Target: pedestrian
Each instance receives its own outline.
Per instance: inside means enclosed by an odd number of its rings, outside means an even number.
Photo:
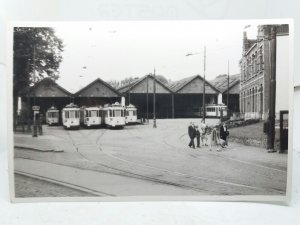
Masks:
[[[206,135],[207,128],[208,128],[203,119],[202,119],[200,124],[200,128],[201,140],[202,146],[208,146],[207,143],[207,133]]]
[[[191,122],[189,127],[188,128],[188,134],[190,138],[190,141],[188,146],[194,148],[195,148],[194,139],[196,135],[195,134],[195,130],[193,122]]]
[[[226,123],[221,123],[220,130],[220,137],[222,144],[221,142],[221,147],[223,147],[223,148],[227,146],[228,146],[227,137],[229,134],[229,132],[226,125],[224,124]]]
[[[194,134],[196,134],[197,148],[200,148],[200,132],[198,128],[198,126],[195,126],[196,133]]]
[[[216,146],[216,150],[219,151],[220,151],[220,140],[218,131],[218,127],[216,124],[216,126],[210,129],[210,141],[209,150],[212,151],[214,146]]]

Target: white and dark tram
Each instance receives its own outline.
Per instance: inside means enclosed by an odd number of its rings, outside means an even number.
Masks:
[[[224,104],[209,104],[211,105],[206,105],[205,109],[205,114],[207,118],[222,118],[227,117],[228,113],[227,106]],[[201,116],[203,113],[203,109],[201,106]]]
[[[100,126],[102,123],[102,109],[104,109],[100,106],[101,107],[82,107],[80,110],[80,121],[81,125],[83,125],[87,127],[93,127]]]
[[[125,120],[126,124],[135,123],[137,122],[137,109],[134,105],[130,104],[127,107],[126,105],[125,114]]]
[[[125,126],[125,107],[123,107],[120,103],[116,102],[114,104],[110,105],[104,105],[103,110],[103,121],[106,126],[111,127],[121,127]]]
[[[53,106],[49,108],[46,112],[46,123],[50,126],[55,124],[59,124],[59,110],[55,107]]]
[[[68,129],[75,128],[79,128],[80,124],[80,110],[78,106],[72,103],[67,105],[62,110],[62,123],[64,127]]]

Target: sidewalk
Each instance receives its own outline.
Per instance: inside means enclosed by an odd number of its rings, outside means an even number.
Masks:
[[[14,133],[14,147],[19,148],[29,149],[34,151],[49,152],[61,152],[65,151],[58,146],[61,146],[63,141],[61,138],[55,137],[51,135],[45,135],[36,137],[32,137],[32,135],[24,134]]]
[[[44,162],[32,160],[17,158],[15,161],[15,172],[25,175],[44,180],[57,183],[101,196],[126,196],[130,193],[134,193],[135,196],[160,195],[164,192],[164,195],[208,195],[204,192],[202,193],[189,189],[185,189],[171,185],[158,183],[147,180],[145,180],[108,173],[99,172],[81,169],[60,165]]]

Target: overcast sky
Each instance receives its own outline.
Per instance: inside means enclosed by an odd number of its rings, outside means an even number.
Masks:
[[[239,67],[239,61],[242,55],[242,45],[243,31],[246,30],[250,38],[256,38],[257,26],[253,24],[249,27],[244,29],[249,23],[238,21],[234,22],[206,21],[158,21],[154,22],[138,21],[136,22],[110,22],[88,23],[77,23],[61,24],[55,27],[57,36],[63,40],[65,47],[63,54],[63,61],[60,66],[60,77],[57,82],[69,91],[74,92],[86,85],[90,82],[99,77],[105,81],[114,80],[121,80],[128,76],[140,77],[153,72],[154,68],[156,69],[156,74],[164,75],[167,79],[177,80],[198,74],[203,75],[204,54],[203,49],[206,45],[206,79],[211,80],[220,74],[226,74],[228,69],[228,60],[230,65],[229,70],[230,74],[236,74],[240,72]],[[195,55],[187,57],[186,53],[195,53]]]

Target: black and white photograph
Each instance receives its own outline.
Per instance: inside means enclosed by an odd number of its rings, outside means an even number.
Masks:
[[[159,200],[179,199],[184,200],[236,200],[283,201],[289,199],[290,183],[292,104],[293,83],[291,67],[293,34],[291,21],[238,20],[234,21],[136,21],[94,22],[14,23],[11,28],[11,122],[10,181],[12,201],[94,201],[126,199]]]

